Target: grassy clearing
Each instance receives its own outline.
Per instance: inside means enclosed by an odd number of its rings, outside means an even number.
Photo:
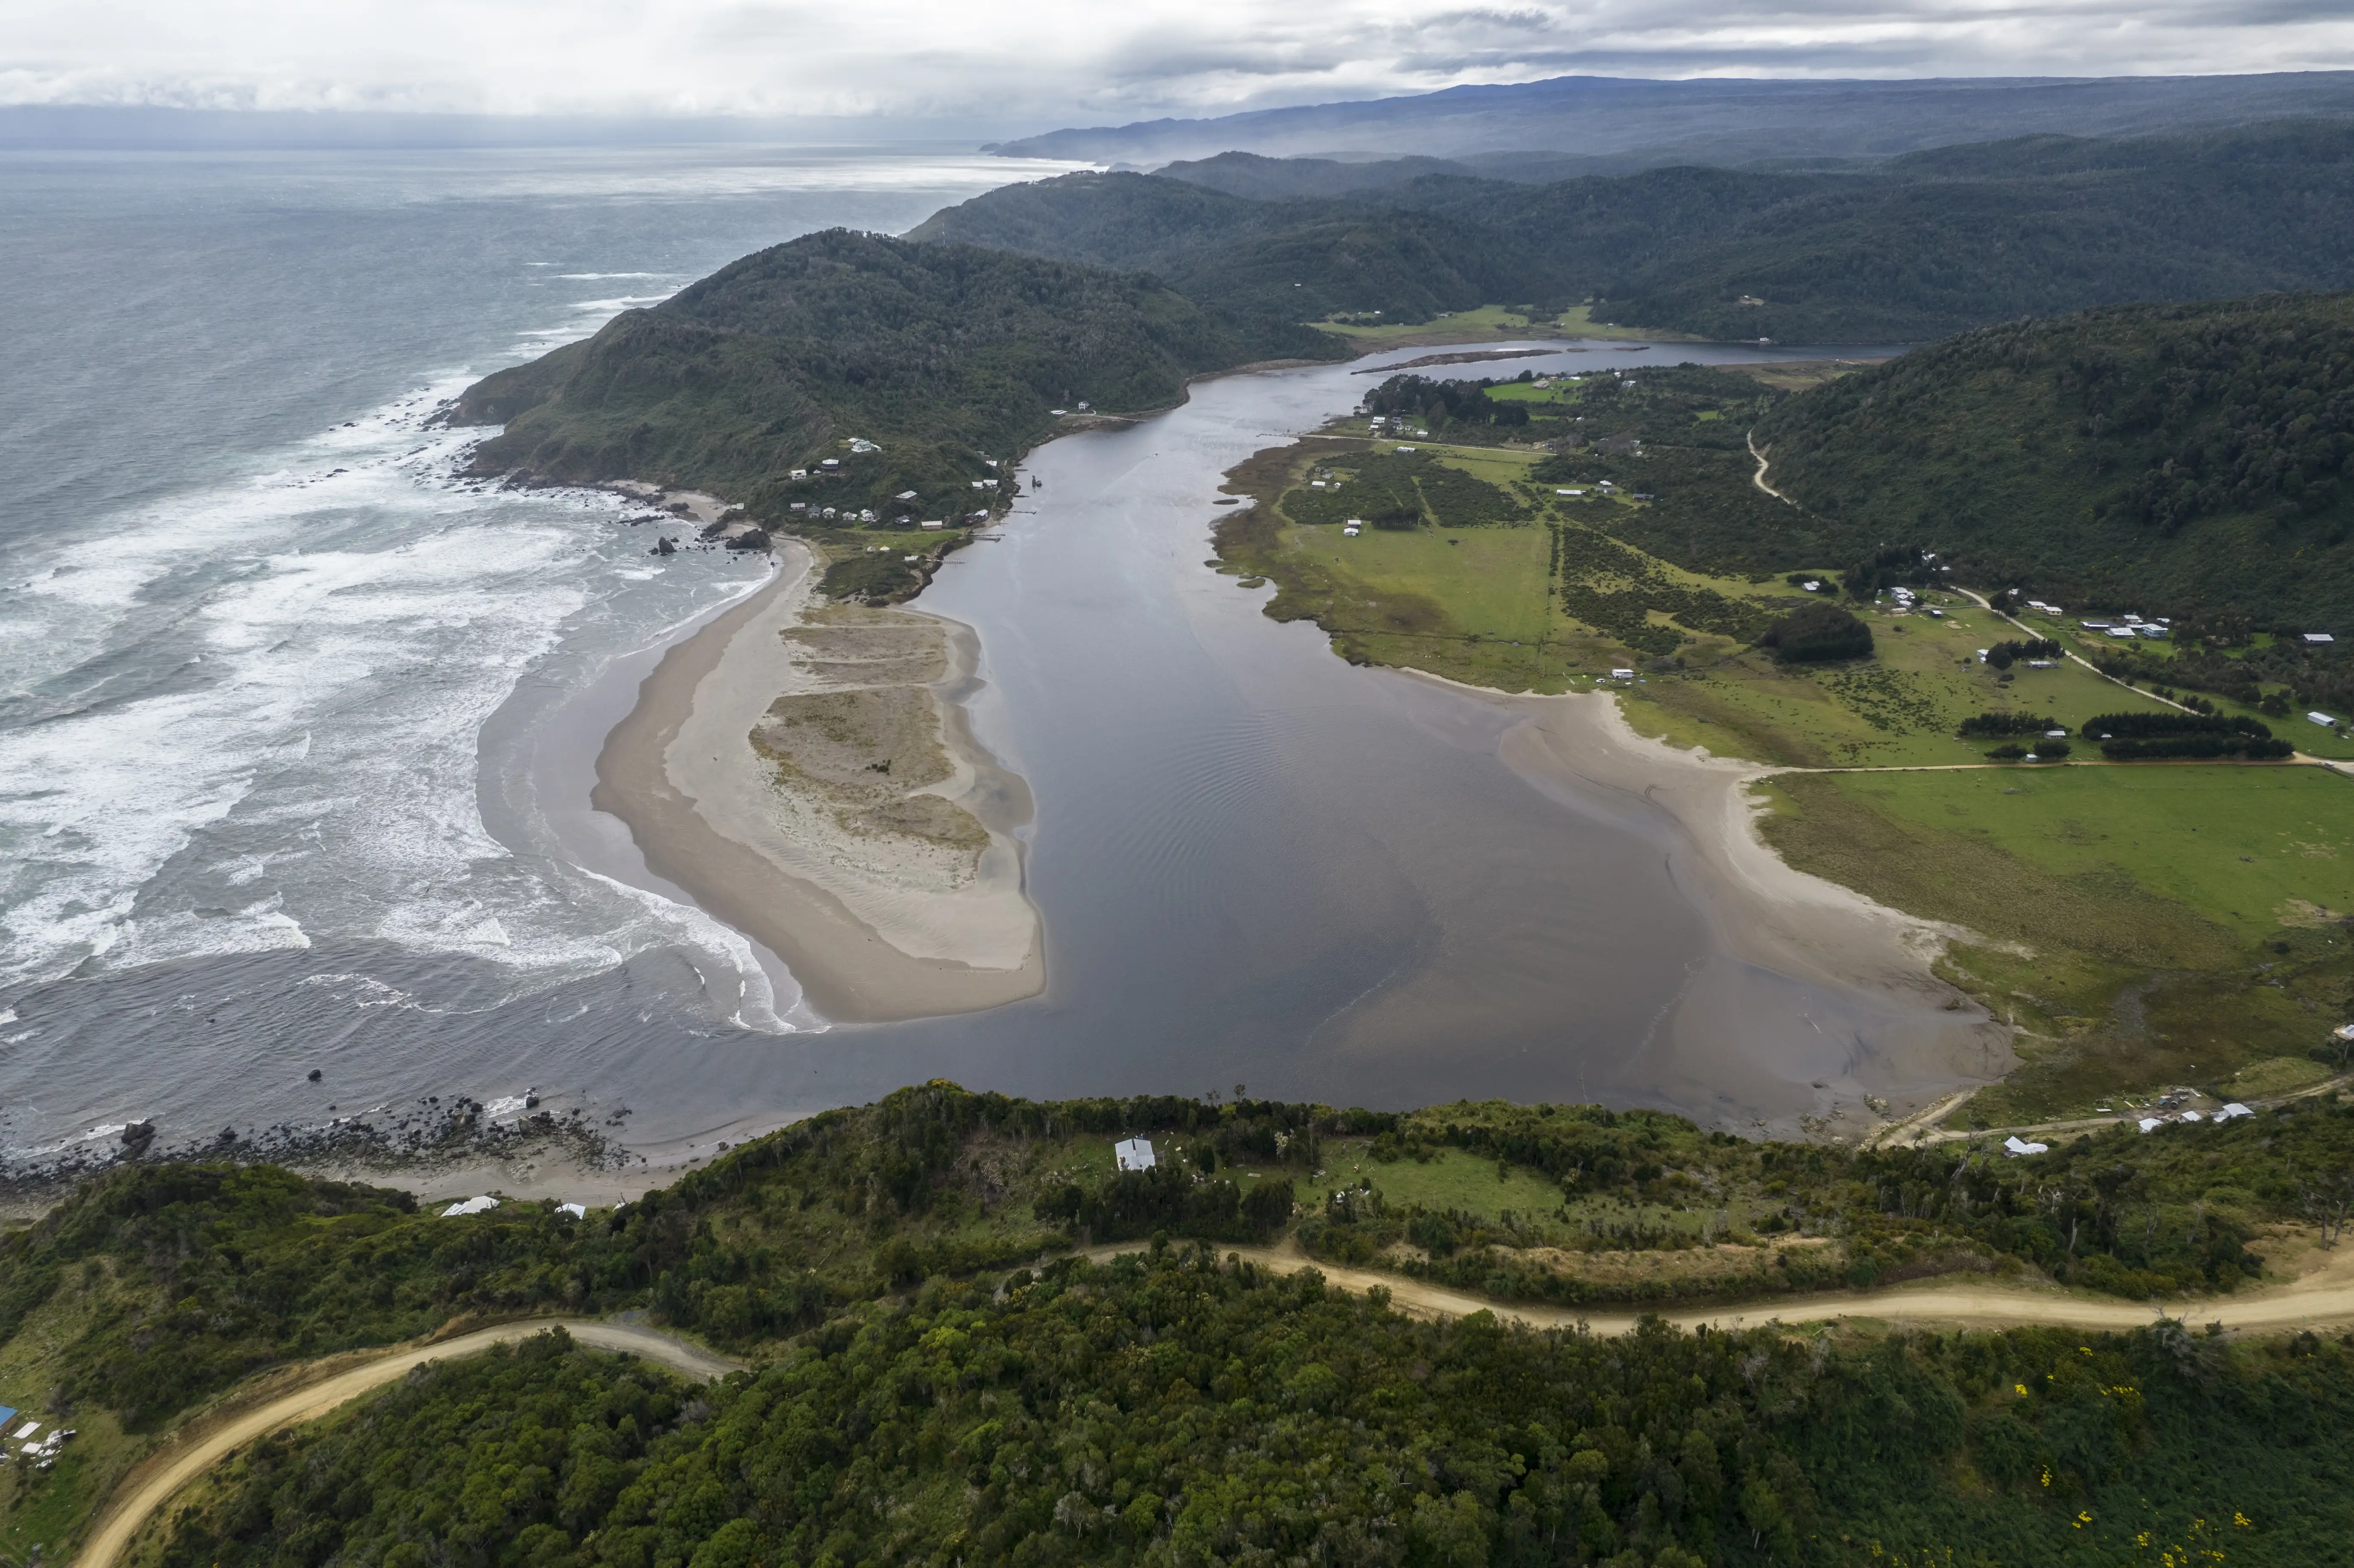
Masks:
[[[2264,714],[2255,707],[2218,693],[2200,692],[2220,714],[2257,719],[2307,755],[2336,759],[2354,759],[2354,734],[2343,734],[2306,720],[2304,708],[2295,706],[2287,717]],[[2057,640],[2089,660],[2117,652],[2119,641],[2083,629],[2076,619],[2049,617],[2030,609],[2019,611],[2017,619],[2038,635]],[[2161,666],[2173,662],[2179,651],[2170,641],[2152,641],[2137,640],[2127,646],[2133,654]],[[2264,688],[2289,695],[2287,687],[2272,682]],[[2269,635],[2259,635],[2253,645],[2260,648],[2272,641]],[[2334,715],[2343,720],[2352,715],[2341,713]]]
[[[2213,766],[1786,775],[1773,780],[1766,838],[1792,863],[1911,912],[1967,926],[1990,940],[1950,954],[1949,974],[2017,1027],[2026,1068],[1972,1102],[1968,1115],[1996,1123],[2083,1112],[2179,1082],[2226,1094],[2261,1093],[2234,1075],[2266,1059],[2306,1057],[2354,1003],[2354,929],[2340,923],[2354,903],[2354,785],[2318,768]]]
[[[1997,741],[1959,737],[1961,723],[1984,712],[2033,716],[2069,732],[2080,764],[2095,751],[2074,733],[2100,713],[2168,710],[2168,703],[2071,660],[1997,670],[1977,654],[2022,630],[1957,592],[1927,589],[1911,612],[1885,600],[1853,606],[1873,630],[1872,658],[1815,667],[1780,664],[1751,641],[1770,619],[1807,600],[1786,575],[1716,576],[1661,558],[1683,539],[1629,495],[1649,471],[1628,467],[1617,495],[1601,492],[1599,458],[1535,469],[1540,454],[1515,447],[1406,443],[1518,498],[1531,520],[1521,524],[1366,530],[1355,539],[1286,514],[1308,471],[1344,482],[1351,455],[1396,447],[1352,437],[1262,454],[1235,475],[1262,505],[1220,529],[1227,569],[1272,577],[1279,587],[1270,614],[1317,620],[1344,658],[1412,667],[1505,691],[1558,692],[1593,686],[1615,668],[1636,673],[1612,682],[1635,728],[1671,743],[1794,768],[1874,770],[1778,779],[1769,839],[1797,864],[1910,912],[1970,927],[1988,940],[1952,951],[1945,972],[2015,1026],[2025,1068],[1967,1113],[2001,1123],[2069,1113],[2181,1081],[2222,1090],[2256,1062],[2301,1060],[2354,1002],[2354,942],[2336,923],[2354,906],[2354,880],[2338,863],[2354,849],[2354,789],[2332,775],[2283,767],[1988,765]],[[1660,459],[1661,491],[1730,486],[1737,466],[1680,469]],[[2036,616],[2028,630],[2083,646],[2082,630]],[[2317,727],[2274,719],[2314,750],[2337,739]],[[1533,399],[1580,391],[1508,382],[1503,391]]]
[[[1977,662],[1976,650],[2020,634],[1958,595],[1930,595],[1929,602],[1946,610],[1946,620],[1876,608],[1860,610],[1874,630],[1875,656],[1869,663],[1819,671],[1794,671],[1755,651],[1727,646],[1714,662],[1689,654],[1687,675],[1652,682],[1626,705],[1629,719],[1640,731],[1681,746],[1790,766],[1865,768],[1963,765],[1982,762],[1992,743],[1962,740],[1954,732],[1963,720],[1983,712],[2027,713],[2047,717],[2072,730],[2098,713],[2165,709],[2166,705],[2070,662],[2041,671],[2017,664],[2006,674]]]
[[[69,1409],[55,1392],[68,1382],[73,1364],[72,1352],[90,1324],[116,1297],[112,1271],[102,1265],[77,1272],[13,1335],[0,1340],[0,1404],[17,1408],[10,1431],[28,1421],[42,1421],[44,1432],[61,1420],[78,1433],[48,1472],[17,1461],[0,1467],[0,1563],[21,1563],[38,1557],[62,1562],[93,1510],[152,1444],[152,1438],[127,1436],[114,1413],[102,1409]]]
[[[1686,334],[1595,322],[1590,305],[1580,305],[1564,312],[1552,324],[1568,335],[1618,339],[1630,341],[1698,343],[1711,340]]]
[[[1423,323],[1385,323],[1375,324],[1326,321],[1312,323],[1317,329],[1371,345],[1416,343],[1422,341],[1462,341],[1465,334],[1491,333],[1526,336],[1551,336],[1550,325],[1496,304],[1469,311],[1444,313]]]

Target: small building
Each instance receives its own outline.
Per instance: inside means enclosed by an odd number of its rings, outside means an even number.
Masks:
[[[834,471],[839,470],[841,463],[839,459],[833,458],[829,458],[821,461],[818,466],[822,471]]]
[[[1610,678],[1617,680],[1633,680],[1636,673],[1633,669],[1615,668],[1609,672]]]
[[[1116,1165],[1120,1171],[1140,1171],[1153,1169],[1157,1163],[1153,1146],[1149,1139],[1132,1138],[1117,1142],[1114,1147]]]
[[[918,524],[919,528],[926,531],[937,531],[943,530],[946,524],[944,520],[925,520]]]
[[[2107,630],[2107,634],[2114,639],[2132,640],[2137,635],[2134,628],[2121,625],[2110,627]]]
[[[2254,1114],[2250,1107],[2240,1102],[2229,1102],[2220,1110],[2213,1114],[2212,1119],[2219,1123],[2243,1117],[2249,1117]]]
[[[2056,664],[2055,661],[2045,659],[2028,660],[2027,668],[2042,670],[2054,668]]]
[[[2311,711],[2305,715],[2308,721],[2323,727],[2334,729],[2338,723],[2334,716],[2321,711]]]
[[[2303,634],[2302,641],[2307,644],[2319,645],[2330,644],[2334,642],[2334,635],[2327,633],[2309,632]]]
[[[2008,1156],[2014,1157],[2040,1154],[2048,1151],[2048,1144],[2026,1141],[2014,1135],[2006,1139],[2004,1148]]]

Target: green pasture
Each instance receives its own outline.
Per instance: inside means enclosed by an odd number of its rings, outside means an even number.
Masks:
[[[1373,1159],[1365,1140],[1334,1140],[1326,1143],[1323,1179],[1313,1184],[1305,1200],[1316,1203],[1331,1193],[1369,1179],[1393,1208],[1413,1203],[1435,1210],[1452,1210],[1496,1221],[1507,1210],[1530,1218],[1550,1217],[1563,1207],[1563,1188],[1541,1172],[1452,1149],[1432,1150],[1426,1160],[1405,1158],[1385,1162]]]
[[[2202,692],[2198,694],[2221,714],[2255,719],[2268,726],[2275,735],[2309,755],[2335,759],[2354,759],[2354,735],[2342,736],[2306,719],[2301,706],[2284,718],[2270,715],[2216,693]],[[2036,634],[2058,640],[2088,659],[2111,646],[2114,641],[2097,632],[2085,631],[2073,617],[2053,618],[2023,609],[2017,617],[2020,623],[2035,629]],[[2137,641],[2130,646],[2137,655],[2161,662],[2172,662],[2177,651],[2171,641]],[[2274,641],[2271,633],[2257,633],[2251,646],[2260,649]],[[2287,692],[2274,682],[2269,689]],[[2354,717],[2342,712],[2338,718]]]
[[[1444,313],[1422,323],[1384,323],[1377,324],[1356,324],[1325,321],[1312,323],[1317,329],[1360,341],[1375,344],[1393,339],[1430,336],[1445,332],[1525,332],[1533,328],[1536,334],[1544,335],[1546,327],[1532,323],[1529,317],[1498,305],[1487,305],[1469,311]]]
[[[1962,926],[1983,938],[1951,949],[1946,973],[2016,1029],[2024,1068],[1974,1099],[1967,1114],[1996,1123],[2094,1110],[2115,1094],[2147,1093],[2181,1081],[2237,1094],[2232,1075],[2253,1062],[2305,1056],[2354,1006],[2354,931],[2339,923],[2354,907],[2354,782],[2311,766],[2198,764],[1789,774],[1770,780],[1766,837],[1790,863],[1914,915]]]
[[[1839,779],[1840,789],[1886,815],[1994,846],[2044,877],[2081,885],[2133,884],[2137,893],[2122,896],[2119,917],[2137,920],[2131,905],[2144,896],[2167,899],[2251,942],[2276,938],[2284,927],[2312,927],[2354,912],[2354,782],[2318,768],[2270,765],[2138,765],[1854,775]]]
[[[1353,538],[1343,537],[1336,528],[1298,529],[1297,547],[1326,554],[1339,575],[1388,595],[1416,594],[1442,606],[1449,621],[1463,632],[1532,644],[1549,637],[1560,619],[1550,610],[1546,572],[1550,535],[1541,527],[1523,526],[1403,531],[1367,529]]]
[[[1962,741],[1955,733],[1964,719],[1988,711],[2038,715],[2073,730],[2098,713],[2164,709],[2164,704],[2069,662],[2041,671],[2016,662],[2007,673],[1978,662],[1977,650],[2020,635],[1999,618],[1955,594],[1929,596],[1946,619],[1933,619],[1923,610],[1899,616],[1884,606],[1860,610],[1873,630],[1876,654],[1868,662],[1803,670],[1777,664],[1765,653],[1726,646],[1713,661],[1686,654],[1691,671],[1681,676],[1652,682],[1626,705],[1638,729],[1681,746],[1705,746],[1711,752],[1795,766],[1859,768],[1955,766],[1984,762],[1995,741]],[[2074,756],[2083,759],[2092,749],[2075,740]],[[1734,592],[1736,585],[1719,578],[1719,591]],[[1778,582],[1769,592],[1792,597]]]

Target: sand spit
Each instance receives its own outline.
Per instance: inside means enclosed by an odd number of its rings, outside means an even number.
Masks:
[[[1027,788],[974,744],[954,699],[970,683],[978,648],[967,629],[925,612],[825,605],[815,600],[812,556],[789,541],[776,581],[667,652],[601,750],[590,803],[628,824],[650,870],[687,890],[702,907],[777,954],[819,1015],[841,1022],[885,1022],[990,1008],[1037,993],[1044,983],[1039,919],[1023,889],[1022,847],[1013,834],[1029,817]]]
[[[1953,1088],[1994,1081],[2017,1066],[2008,1030],[1932,970],[1946,945],[1969,933],[1883,906],[1855,891],[1792,868],[1763,841],[1755,825],[1763,802],[1749,787],[1776,768],[1677,748],[1636,734],[1607,694],[1501,698],[1525,715],[1500,742],[1500,759],[1536,786],[1567,780],[1643,800],[1676,824],[1670,866],[1710,922],[1728,966],[1697,978],[1649,1049],[1649,1071],[1757,1104],[1767,1080],[1819,1079],[1819,1116],[1878,1093],[1903,1100],[1891,1115],[1918,1108]],[[1858,998],[1866,1011],[1854,1018],[1818,1021],[1830,1051],[1826,1062],[1751,1060],[1722,1049],[1747,1010],[1769,1004],[1772,976],[1788,977]],[[1860,1121],[1834,1130],[1862,1133]]]

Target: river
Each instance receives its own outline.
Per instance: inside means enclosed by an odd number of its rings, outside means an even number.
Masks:
[[[578,1109],[670,1156],[934,1075],[1032,1096],[1235,1091],[1387,1107],[1486,1096],[1670,1104],[1727,1127],[1749,1125],[1759,1094],[1713,1095],[1655,1065],[1660,1032],[1698,996],[1752,998],[1764,1056],[1792,1029],[1875,1027],[1835,996],[1723,984],[1721,944],[1672,868],[1673,824],[1638,800],[1532,784],[1497,756],[1510,707],[1333,658],[1314,628],[1267,620],[1263,598],[1204,567],[1217,476],[1238,459],[1348,406],[1366,383],[1341,366],[1209,380],[1169,415],[1052,442],[1026,465],[1043,482],[991,541],[960,553],[920,602],[980,633],[975,734],[1030,783],[1029,881],[1046,929],[1048,992],[994,1012],[875,1028],[823,1028],[739,937],[672,899],[585,866],[575,841],[593,748],[659,648],[758,580],[755,564],[710,552],[656,561],[613,497],[507,492],[458,477],[467,439],[424,423],[440,397],[763,243],[834,221],[894,229],[1006,176],[1003,164],[935,154],[721,154],[123,157],[11,157],[11,319],[37,322],[5,397],[0,829],[0,1154],[21,1163],[152,1116],[171,1143],[452,1096]],[[1626,362],[1809,356],[1811,351],[1661,348]]]

